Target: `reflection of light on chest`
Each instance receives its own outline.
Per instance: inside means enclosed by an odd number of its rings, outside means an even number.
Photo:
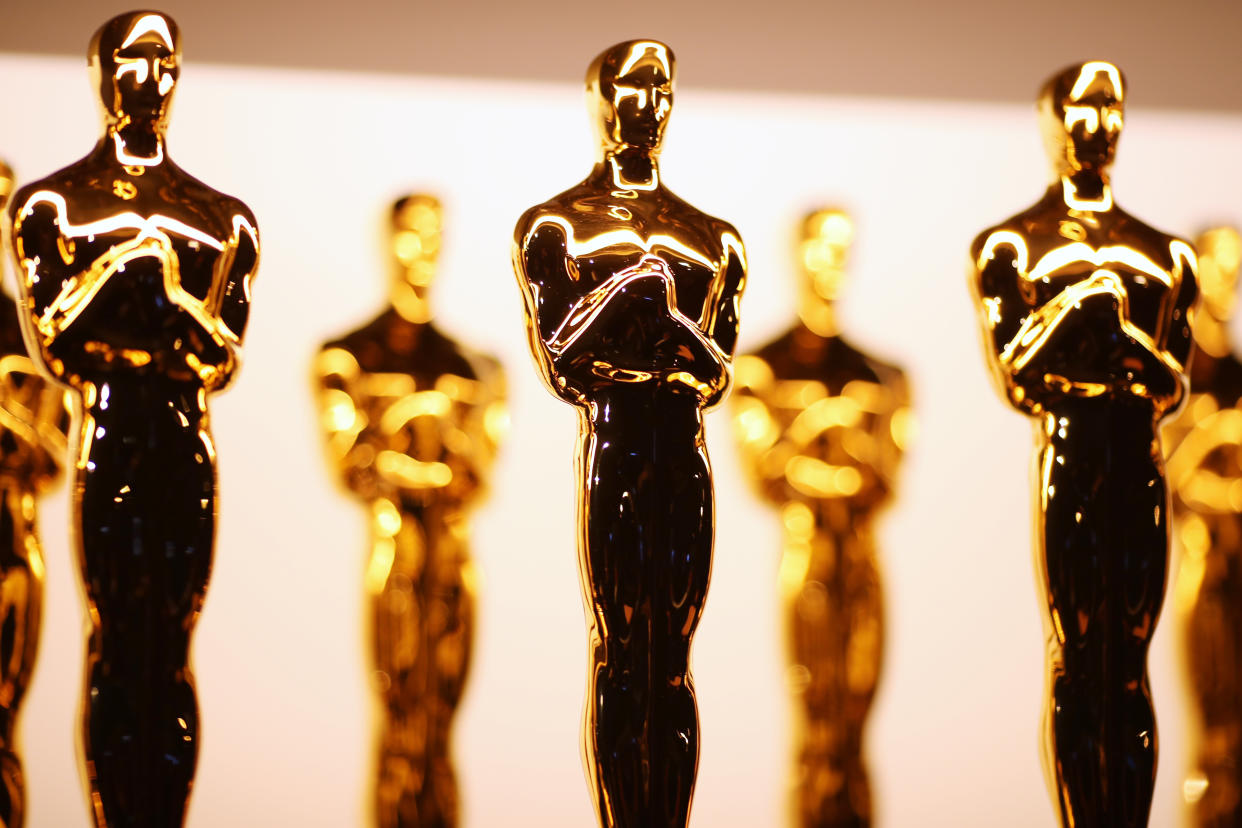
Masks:
[[[110,215],[98,220],[75,224],[68,219],[68,208],[65,198],[59,194],[45,189],[30,195],[20,218],[29,217],[40,203],[50,204],[56,211],[54,222],[63,237],[91,237],[109,234],[121,230],[137,230],[136,242],[146,238],[167,238],[165,231],[169,231],[217,250],[223,250],[224,243],[205,232],[174,218],[160,214],[144,217],[132,211]],[[240,217],[234,217],[235,226]]]
[[[1174,284],[1173,276],[1135,248],[1125,245],[1103,246],[1096,249],[1083,242],[1075,242],[1052,250],[1044,255],[1026,277],[1029,281],[1041,281],[1059,275],[1061,271],[1086,265],[1098,270],[1106,269],[1111,265],[1119,265],[1134,273],[1137,284],[1146,284],[1145,275],[1157,280],[1170,287]]]
[[[611,229],[578,241],[572,226],[567,219],[559,216],[544,216],[539,218],[531,229],[530,235],[534,235],[544,223],[558,226],[564,234],[567,254],[575,260],[598,254],[612,247],[635,248],[651,253],[657,249],[668,250],[714,271],[719,262],[690,246],[676,236],[662,233],[645,236],[628,227]]]

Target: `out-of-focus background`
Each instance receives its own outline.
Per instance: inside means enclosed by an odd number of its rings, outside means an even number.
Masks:
[[[976,232],[1036,200],[1047,181],[1031,100],[1044,77],[1074,59],[1100,57],[1121,63],[1131,87],[1115,179],[1118,201],[1158,227],[1187,235],[1210,222],[1242,220],[1242,99],[1236,3],[1095,3],[1090,14],[983,3],[795,4],[554,8],[554,4],[260,4],[168,3],[183,28],[185,54],[168,148],[190,173],[247,201],[259,218],[264,247],[243,371],[236,386],[212,403],[222,485],[216,568],[194,648],[204,737],[189,825],[365,826],[373,723],[363,627],[364,511],[333,485],[311,396],[310,363],[318,344],[368,319],[384,301],[386,270],[380,228],[390,199],[412,189],[437,192],[446,204],[446,235],[436,302],[445,329],[502,359],[510,380],[512,425],[486,502],[475,515],[473,546],[483,578],[474,671],[456,736],[467,826],[581,826],[593,823],[577,745],[587,655],[574,549],[573,412],[539,387],[527,351],[508,248],[519,212],[582,178],[594,159],[579,78],[593,55],[614,41],[639,35],[665,38],[679,54],[680,81],[664,159],[665,182],[689,201],[736,224],[746,240],[752,271],[743,311],[742,350],[755,347],[792,322],[794,228],[804,209],[830,202],[853,210],[859,230],[842,312],[846,332],[864,348],[907,369],[920,430],[879,535],[888,599],[888,652],[868,743],[880,826],[1053,826],[1037,750],[1045,648],[1031,558],[1030,426],[1001,403],[989,384],[965,278],[967,246]],[[715,572],[694,658],[703,726],[694,826],[783,826],[791,738],[776,590],[779,524],[742,480],[725,411],[707,417],[719,504]],[[85,154],[99,129],[82,56],[92,30],[120,6],[87,2],[8,5],[0,13],[0,152],[27,181]],[[80,828],[89,823],[75,753],[83,615],[69,543],[67,489],[63,484],[41,503],[49,580],[40,660],[21,719],[33,827]],[[1177,826],[1189,731],[1171,603],[1150,660],[1160,716],[1161,764],[1152,826]]]
[[[1225,111],[1242,110],[1242,51],[1235,47],[1242,28],[1242,5],[1232,0],[1095,0],[1088,5],[981,0],[843,2],[836,0],[731,0],[594,2],[465,0],[446,2],[375,0],[300,2],[296,0],[168,0],[158,7],[176,17],[196,62],[561,82],[577,79],[586,67],[579,52],[595,53],[605,44],[634,37],[657,37],[672,45],[699,87],[733,90],[1025,102],[1037,80],[1059,65],[1096,57],[1123,65],[1148,106]],[[79,55],[94,24],[127,7],[114,0],[64,0],[40,3],[12,0],[0,16],[0,51]]]

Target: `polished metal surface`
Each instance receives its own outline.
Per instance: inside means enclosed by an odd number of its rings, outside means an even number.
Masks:
[[[1163,431],[1174,520],[1174,547],[1180,559],[1174,591],[1198,731],[1193,738],[1193,766],[1182,786],[1184,797],[1193,810],[1194,824],[1203,828],[1231,828],[1242,823],[1242,363],[1235,354],[1227,329],[1236,299],[1242,242],[1236,229],[1224,227],[1207,231],[1195,241],[1199,254],[1199,282],[1203,300],[1194,324],[1188,405]]]
[[[375,685],[382,705],[374,805],[376,821],[381,828],[450,828],[459,824],[458,792],[451,760],[450,731],[470,664],[477,582],[468,547],[468,509],[480,500],[506,421],[504,377],[499,362],[456,343],[433,324],[428,297],[441,241],[441,206],[431,195],[412,195],[397,201],[392,210],[390,242],[395,268],[389,307],[366,325],[323,347],[316,361],[319,406],[331,461],[345,486],[365,505],[370,515],[371,551],[365,578],[369,598]]]
[[[1156,770],[1157,736],[1147,671],[1147,653],[1162,603],[1168,559],[1168,502],[1158,424],[1177,409],[1186,394],[1192,311],[1197,298],[1196,255],[1189,243],[1148,227],[1116,205],[1108,171],[1123,122],[1124,82],[1115,65],[1097,61],[1074,65],[1049,79],[1038,98],[1041,123],[1054,174],[1053,184],[1035,205],[978,236],[972,247],[972,286],[978,303],[988,360],[1003,395],[1036,423],[1037,570],[1049,606],[1045,762],[1062,826],[1146,826]]]
[[[710,573],[714,525],[712,480],[704,440],[702,410],[721,401],[728,389],[746,266],[741,238],[731,225],[700,212],[666,189],[657,159],[673,102],[674,57],[659,41],[638,40],[621,43],[600,54],[587,70],[587,95],[600,139],[599,161],[583,182],[524,213],[514,232],[514,265],[525,306],[530,345],[541,376],[553,393],[578,408],[579,550],[583,590],[590,613],[591,665],[584,728],[585,760],[600,823],[611,828],[670,828],[687,824],[698,760],[697,710],[688,662],[691,640],[702,610]]]
[[[22,339],[16,302],[0,290],[0,631],[0,757],[0,827],[17,828],[25,824],[26,800],[23,770],[14,734],[17,715],[34,666],[40,630],[44,566],[36,520],[36,498],[59,473],[66,454],[69,411],[65,392],[39,375]],[[0,211],[5,206],[13,184],[12,171],[0,160]]]
[[[199,749],[198,709],[188,657],[190,637],[204,598],[212,556],[216,506],[215,449],[210,434],[206,397],[232,380],[249,309],[250,287],[259,256],[256,223],[246,206],[192,178],[168,157],[165,136],[169,107],[180,71],[179,35],[174,21],[158,12],[132,12],[112,18],[95,33],[88,54],[92,82],[104,109],[104,134],[85,158],[16,192],[8,213],[21,293],[20,314],[26,340],[44,373],[71,389],[78,411],[75,496],[76,540],[89,611],[89,638],[83,711],[83,751],[93,816],[98,826],[178,826],[184,819]]]
[[[826,208],[807,215],[800,232],[799,324],[754,352],[737,358],[735,370],[734,429],[748,473],[762,498],[780,509],[783,531],[780,583],[788,641],[788,682],[795,699],[795,751],[791,824],[805,828],[862,828],[873,824],[872,796],[863,754],[863,734],[881,666],[884,623],[881,580],[875,553],[874,516],[890,499],[910,426],[908,387],[903,372],[859,351],[838,332],[835,306],[854,229],[845,212]]]

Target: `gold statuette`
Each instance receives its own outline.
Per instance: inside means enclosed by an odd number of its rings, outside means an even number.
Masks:
[[[430,195],[412,195],[397,202],[392,209],[391,248],[396,265],[389,308],[363,327],[323,347],[316,364],[320,406],[331,459],[347,487],[369,508],[372,550],[365,580],[370,602],[376,684],[382,703],[375,808],[381,828],[449,828],[458,825],[458,796],[450,755],[450,730],[470,663],[476,581],[468,550],[467,511],[478,500],[506,423],[504,379],[498,361],[468,350],[438,330],[432,322],[427,297],[440,244],[441,207]]]
[[[843,211],[822,210],[810,214],[802,224],[799,324],[758,351],[737,359],[734,425],[748,470],[763,498],[781,509],[784,537],[780,577],[789,642],[791,688],[796,698],[797,746],[794,786],[794,824],[803,828],[860,828],[873,824],[870,790],[862,752],[863,730],[880,669],[883,637],[883,605],[872,525],[877,511],[889,500],[906,436],[909,409],[907,386],[902,372],[860,352],[839,335],[835,319],[835,304],[854,227]]]
[[[1168,504],[1158,425],[1178,407],[1186,393],[1191,313],[1197,297],[1196,255],[1189,243],[1147,227],[1115,204],[1108,174],[1123,117],[1124,83],[1116,66],[1090,61],[1058,73],[1043,88],[1038,107],[1055,178],[1043,198],[1032,207],[979,236],[972,246],[973,287],[979,307],[988,359],[1001,390],[1014,407],[1036,419],[1037,564],[1048,605],[1049,630],[1045,760],[1062,826],[1146,826],[1150,809],[1157,756],[1156,726],[1147,675],[1147,654],[1163,599],[1168,557]]]
[[[188,658],[189,641],[205,594],[213,547],[216,504],[215,449],[209,431],[207,395],[225,386],[234,375],[259,251],[254,218],[242,203],[208,188],[168,159],[165,135],[169,106],[181,65],[176,23],[159,12],[133,12],[114,17],[96,32],[88,53],[92,82],[104,108],[104,134],[85,158],[18,191],[9,209],[25,337],[45,373],[72,390],[78,409],[75,498],[76,542],[90,612],[83,729],[85,766],[96,825],[165,828],[183,823],[196,765],[199,736],[198,710]]]
[[[1242,822],[1242,447],[1242,364],[1234,354],[1227,328],[1233,309],[1242,253],[1242,240],[1232,227],[1208,231],[1197,239],[1202,311],[1195,319],[1189,405],[1165,430],[1175,530],[1181,557],[1175,592],[1178,613],[1182,620],[1192,695],[1201,724],[1193,770],[1183,785],[1185,797],[1195,810],[1195,824],[1204,828],[1233,828]]]
[[[611,828],[671,828],[687,824],[697,766],[699,740],[696,704],[688,666],[689,649],[707,591],[713,544],[713,492],[701,413],[721,400],[728,389],[746,266],[741,238],[729,224],[700,212],[671,193],[660,179],[657,157],[673,101],[674,57],[667,46],[654,40],[619,43],[596,58],[586,73],[587,92],[601,141],[599,161],[583,182],[524,213],[515,229],[514,264],[525,305],[530,344],[541,375],[554,394],[577,407],[579,414],[579,544],[582,584],[591,616],[591,660],[584,734],[586,764],[601,825]]]
[[[0,828],[20,828],[25,822],[25,794],[22,767],[14,737],[16,718],[35,660],[40,626],[44,568],[36,523],[36,498],[58,474],[66,452],[66,433],[69,417],[65,392],[40,376],[26,350],[19,325],[17,305],[7,294],[0,290],[0,631],[0,755]],[[0,209],[5,206],[12,184],[12,172],[0,161]]]

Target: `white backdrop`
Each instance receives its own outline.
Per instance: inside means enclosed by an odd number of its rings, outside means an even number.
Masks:
[[[189,825],[363,826],[373,724],[362,628],[362,579],[367,546],[363,510],[335,487],[324,456],[311,396],[310,361],[319,343],[369,318],[383,302],[387,269],[379,231],[390,199],[413,188],[439,193],[446,205],[446,236],[435,305],[446,329],[500,356],[509,374],[512,426],[495,474],[492,496],[476,515],[473,547],[483,576],[475,667],[455,738],[468,826],[585,826],[593,823],[577,746],[587,655],[574,549],[573,412],[541,389],[528,356],[508,250],[519,212],[582,178],[592,162],[593,141],[576,78],[548,86],[214,67],[196,64],[190,53],[173,111],[170,153],[187,171],[249,203],[260,220],[263,248],[243,371],[235,388],[212,402],[222,484],[216,566],[194,648],[204,737]],[[859,233],[842,313],[847,332],[862,346],[905,367],[912,379],[919,435],[880,535],[888,608],[888,652],[868,744],[881,826],[1053,826],[1038,756],[1043,640],[1031,558],[1030,426],[1002,404],[989,385],[965,277],[967,246],[976,232],[1036,200],[1046,181],[1033,107],[701,92],[685,65],[664,159],[665,181],[691,202],[736,224],[747,243],[752,272],[743,309],[743,349],[758,345],[792,322],[792,229],[805,208],[835,202],[854,211]],[[739,474],[726,413],[707,418],[719,508],[712,590],[693,654],[702,722],[702,758],[692,824],[699,826],[782,826],[790,738],[775,587],[780,537],[775,513],[754,501]],[[42,502],[48,581],[40,659],[22,716],[32,827],[88,825],[75,754],[83,617],[68,541],[66,486]],[[1134,88],[1115,181],[1119,201],[1156,226],[1188,234],[1208,221],[1237,220],[1242,209],[1241,118],[1151,111]],[[25,181],[84,155],[99,128],[83,61],[0,54],[0,151]],[[1166,612],[1150,660],[1161,725],[1161,761],[1152,826],[1177,825],[1186,723],[1172,612]],[[584,66],[603,42],[581,47]]]

